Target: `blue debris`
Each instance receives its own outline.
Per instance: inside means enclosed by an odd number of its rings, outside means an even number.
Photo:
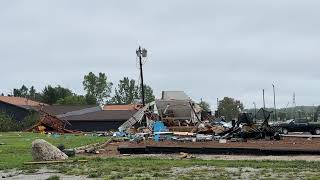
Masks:
[[[155,121],[154,124],[153,128],[154,132],[166,132],[168,131],[167,128],[162,121]],[[160,134],[155,134],[154,136],[154,140],[157,142],[159,142],[160,138]]]
[[[127,134],[123,132],[114,132],[113,135],[115,137],[123,137],[127,136]]]

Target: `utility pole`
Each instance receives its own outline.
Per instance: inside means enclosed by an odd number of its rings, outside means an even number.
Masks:
[[[142,59],[143,57],[147,57],[147,50],[143,48],[142,49],[140,45],[139,47],[136,51],[136,53],[139,59],[140,71],[141,82],[141,86],[142,102],[143,106],[145,106],[145,96],[144,87],[143,76]]]
[[[275,90],[275,88],[274,84],[272,84],[273,88],[274,104],[274,108],[275,116],[275,121],[277,121],[277,117],[276,104]]]
[[[263,88],[263,104],[264,110],[266,108],[265,103],[265,92]]]
[[[253,102],[254,108],[254,114],[255,112],[254,116],[254,120],[256,120],[256,112],[257,114],[256,109],[256,104],[257,103]]]
[[[293,94],[293,111],[292,109],[293,113],[293,119],[295,119],[296,107],[295,95],[295,91]]]
[[[217,117],[219,117],[219,99],[217,97]]]

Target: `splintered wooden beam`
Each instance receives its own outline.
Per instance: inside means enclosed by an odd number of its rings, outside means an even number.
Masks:
[[[24,165],[41,164],[47,164],[62,163],[69,163],[84,162],[88,162],[88,160],[67,160],[65,161],[38,161],[28,162],[24,162]]]

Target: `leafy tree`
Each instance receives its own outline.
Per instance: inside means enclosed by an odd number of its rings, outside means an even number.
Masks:
[[[144,85],[144,89],[145,93],[144,92],[145,96],[145,103],[149,103],[154,101],[155,99],[155,97],[153,93],[153,89],[149,86],[148,85]],[[139,91],[140,96],[138,97],[141,97],[141,91]]]
[[[66,88],[61,87],[60,85],[57,87],[53,87],[49,85],[47,86],[46,86],[42,92],[42,98],[43,102],[51,105],[57,103],[57,102],[59,99],[63,99],[68,96],[72,96],[73,95],[72,91]]]
[[[29,90],[29,92],[28,97],[32,99],[36,99],[36,91],[34,87],[35,86],[31,86]]]
[[[1,93],[1,96],[4,96],[4,93]]]
[[[13,92],[13,96],[17,97],[21,97],[28,98],[34,100],[41,101],[42,97],[41,93],[37,93],[33,85],[32,87],[31,85],[30,89],[24,85],[22,85],[22,87],[18,89],[14,89]]]
[[[221,99],[219,102],[218,109],[220,117],[221,116],[225,116],[226,120],[232,120],[233,118],[237,118],[239,113],[243,110],[244,107],[242,103],[238,100],[236,100],[232,98],[228,97],[224,97],[222,101]]]
[[[111,102],[115,104],[130,104],[134,102],[134,100],[138,98],[138,90],[134,80],[132,78],[130,81],[128,77],[124,77],[123,80],[120,80],[118,86],[118,88],[115,88],[115,95],[112,97]]]
[[[199,102],[199,106],[204,110],[202,111],[208,111],[206,112],[210,111],[210,104],[208,102],[204,101],[201,99],[200,104]]]
[[[95,97],[99,103],[103,103],[104,100],[110,97],[111,90],[112,86],[112,83],[107,81],[107,75],[106,77],[105,73],[99,73],[99,75],[97,77],[94,73],[90,72],[89,74],[84,76],[83,84],[84,88],[84,90],[86,90],[88,95],[91,95]]]
[[[19,89],[14,89],[13,91],[13,95],[16,97],[28,97],[28,89],[25,85],[21,85],[23,86]]]
[[[89,105],[94,105],[98,104],[96,97],[92,95],[87,94],[85,95],[86,103]]]
[[[73,94],[72,96],[68,96],[64,98],[60,98],[57,102],[57,104],[62,105],[93,105],[97,104],[96,99],[92,96],[86,96]]]
[[[58,98],[56,93],[55,88],[51,87],[53,86],[47,85],[49,86],[46,86],[42,92],[42,98],[43,102],[51,105],[55,103],[56,103],[59,98]]]
[[[87,104],[86,101],[85,97],[81,95],[71,95],[73,96],[68,96],[64,98],[60,98],[57,102],[57,104],[64,105],[85,105]]]

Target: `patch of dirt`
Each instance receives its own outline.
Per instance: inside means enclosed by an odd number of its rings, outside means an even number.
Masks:
[[[278,149],[291,149],[312,150],[316,150],[320,149],[320,138],[313,138],[313,139],[289,137],[284,137],[283,139],[278,141],[270,140],[249,140],[246,142],[235,142],[227,141],[227,143],[219,143],[218,141],[198,142],[179,142],[169,141],[155,142],[150,140],[138,143],[125,141],[119,142],[112,142],[99,151],[99,154],[80,154],[80,156],[103,157],[144,157],[149,157],[170,158],[177,159],[181,155],[177,154],[139,154],[121,155],[117,149],[120,146],[136,147],[155,146],[162,146],[189,147],[224,147],[247,148],[255,148]],[[304,155],[282,156],[266,156],[244,155],[216,155],[196,154],[192,154],[197,158],[209,160],[209,159],[230,160],[285,160],[283,161],[294,160],[320,161],[320,156],[314,155]]]

